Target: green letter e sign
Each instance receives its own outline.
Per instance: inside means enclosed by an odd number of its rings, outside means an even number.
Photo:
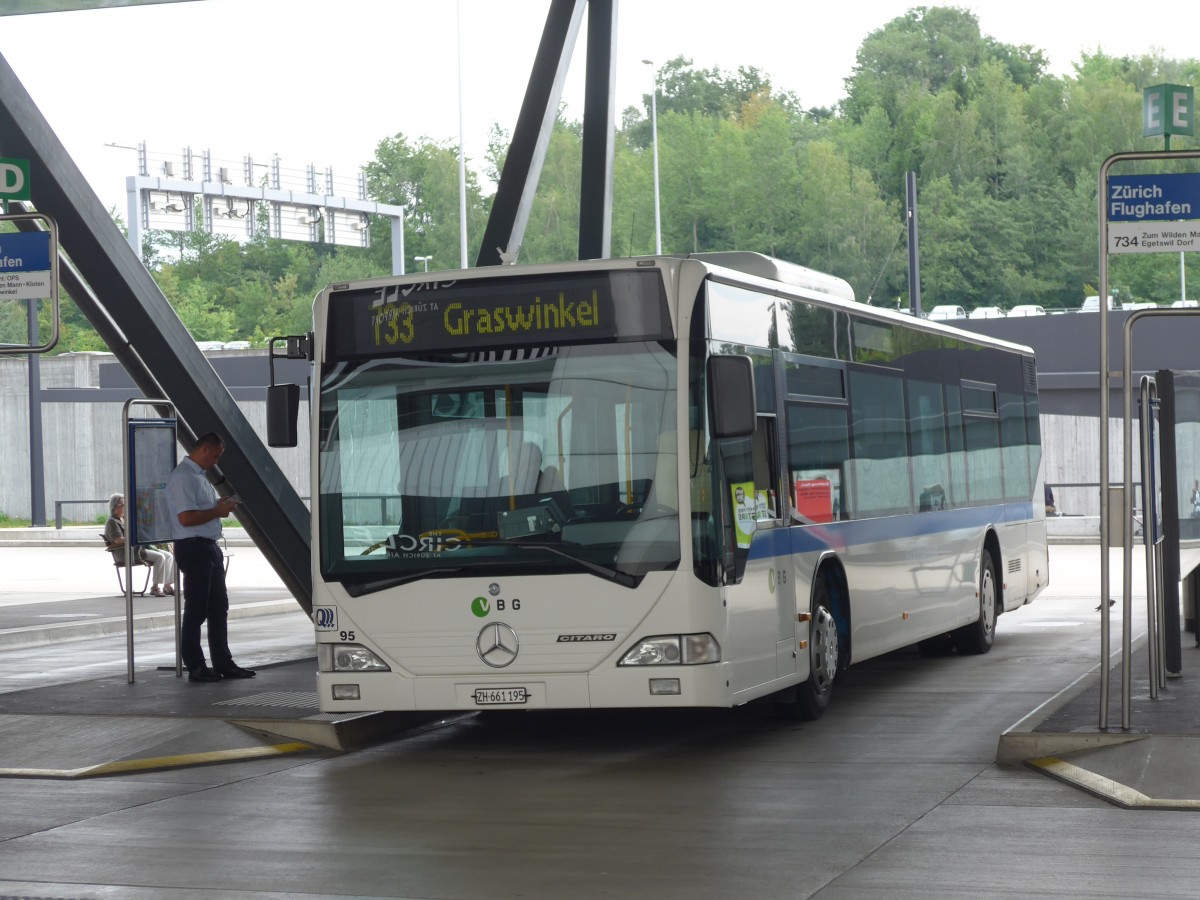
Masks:
[[[1143,135],[1147,137],[1161,135],[1192,135],[1194,131],[1194,92],[1192,87],[1172,84],[1162,84],[1145,88],[1143,94],[1143,118],[1144,126]]]

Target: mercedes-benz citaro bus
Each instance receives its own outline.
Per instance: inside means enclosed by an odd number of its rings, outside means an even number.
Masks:
[[[313,603],[321,711],[728,707],[767,697],[798,717],[820,716],[844,667],[903,646],[984,654],[993,644],[998,615],[1030,601],[1048,582],[1035,360],[1030,349],[855,302],[846,281],[757,254],[734,252],[434,272],[331,285],[314,305],[312,416]]]

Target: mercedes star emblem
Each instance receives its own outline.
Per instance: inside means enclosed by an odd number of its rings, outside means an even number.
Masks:
[[[490,667],[502,668],[511,664],[518,655],[519,644],[516,631],[507,624],[497,622],[488,624],[480,631],[476,642],[477,652],[481,660]]]

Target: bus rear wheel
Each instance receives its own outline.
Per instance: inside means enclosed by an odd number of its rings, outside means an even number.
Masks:
[[[808,647],[809,659],[809,676],[806,681],[785,692],[782,698],[776,701],[776,710],[790,718],[814,720],[820,717],[829,705],[839,665],[839,636],[837,623],[832,612],[828,585],[824,578],[818,576],[813,595]]]
[[[979,589],[979,617],[975,622],[957,629],[952,633],[955,646],[961,654],[983,654],[990,650],[994,642],[997,611],[997,590],[994,561],[990,552],[984,551],[981,559]]]

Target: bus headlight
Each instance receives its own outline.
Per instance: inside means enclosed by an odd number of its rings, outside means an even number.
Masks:
[[[318,644],[318,653],[319,671],[326,672],[371,671],[390,671],[390,667],[374,652],[363,646],[356,644]]]
[[[649,665],[693,665],[717,663],[721,660],[719,644],[710,633],[671,635],[654,636],[642,639],[622,657],[619,665],[626,666]]]

